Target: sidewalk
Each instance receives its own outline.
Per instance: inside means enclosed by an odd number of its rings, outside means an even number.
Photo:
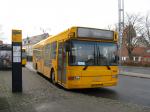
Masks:
[[[68,91],[65,90],[55,86],[45,79],[34,72],[29,71],[27,68],[23,68],[23,75],[22,73],[23,79],[23,92],[21,93],[12,93],[11,90],[11,79],[12,79],[11,75],[11,71],[0,71],[0,112],[93,112],[112,112],[110,111],[117,112],[150,112],[150,108],[140,105],[129,103],[119,101],[106,98],[91,96],[78,92]]]
[[[124,71],[121,70],[119,74],[122,75],[134,77],[145,78],[146,78],[150,79],[150,75],[146,74],[136,73],[132,72],[128,72]]]
[[[31,71],[36,72],[36,71],[33,67],[33,63],[31,62],[27,62],[26,67],[28,69]]]

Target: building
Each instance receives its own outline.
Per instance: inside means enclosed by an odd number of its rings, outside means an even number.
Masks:
[[[0,69],[2,69],[11,68],[12,64],[12,59],[11,54],[12,56],[11,52],[12,50],[10,49],[12,49],[10,44],[0,44]]]
[[[132,51],[133,57],[132,62],[135,63],[147,64],[150,65],[150,48],[149,47],[139,46],[141,47],[136,47],[133,51],[133,53]],[[130,60],[129,59],[128,52],[126,48],[124,46],[122,49],[121,57],[122,55],[121,59],[123,63],[126,62],[132,61]]]
[[[0,39],[0,45],[4,44],[3,43],[2,39],[1,41]]]
[[[49,34],[48,33],[44,33],[44,34],[34,36],[25,38],[23,39],[22,44],[23,48],[27,49],[26,50],[28,60],[32,60],[32,53],[33,55],[32,51],[33,53],[32,46],[42,40],[47,38],[48,36],[49,38]]]

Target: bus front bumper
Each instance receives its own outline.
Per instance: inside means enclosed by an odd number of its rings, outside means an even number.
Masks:
[[[88,88],[98,88],[112,86],[116,86],[117,85],[117,81],[109,81],[107,82],[93,82],[85,84],[80,84],[76,83],[72,84],[68,84],[67,89],[75,89]]]

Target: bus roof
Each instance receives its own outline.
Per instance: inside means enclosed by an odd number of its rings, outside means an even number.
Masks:
[[[42,46],[48,43],[50,42],[48,41],[54,41],[58,40],[67,39],[72,38],[68,36],[72,33],[74,33],[73,36],[77,37],[77,33],[75,32],[79,32],[76,30],[80,28],[81,29],[89,29],[94,30],[92,29],[96,30],[100,30],[104,32],[114,32],[114,31],[103,29],[94,28],[86,27],[74,26],[70,28],[69,28],[66,30],[62,32],[57,34],[57,35],[50,36],[47,38],[43,40],[42,40],[34,45],[33,44],[33,48],[35,48],[39,46]],[[97,33],[96,31],[95,33]]]

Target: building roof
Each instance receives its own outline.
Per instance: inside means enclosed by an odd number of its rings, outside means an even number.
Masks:
[[[23,45],[32,44],[34,44],[42,40],[47,38],[48,36],[49,38],[49,34],[48,33],[44,33],[40,35],[31,36],[33,37],[28,37],[24,39],[23,40]]]
[[[134,56],[139,56],[148,57],[146,56],[150,57],[150,48],[148,47],[137,47],[132,51],[134,52],[132,52]],[[122,56],[128,56],[128,52],[126,48],[124,46],[122,49],[122,54],[121,52]]]

